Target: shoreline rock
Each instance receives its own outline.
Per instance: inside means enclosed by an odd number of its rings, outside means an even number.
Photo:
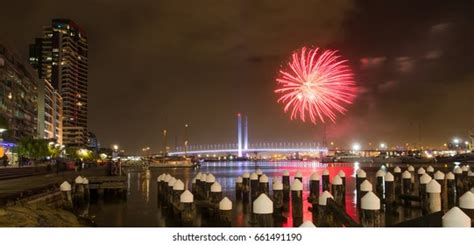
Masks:
[[[54,208],[46,206],[28,205],[13,205],[15,206],[3,207],[0,208],[0,227],[88,227],[93,226],[92,221],[87,219],[76,216],[74,213],[60,208]]]

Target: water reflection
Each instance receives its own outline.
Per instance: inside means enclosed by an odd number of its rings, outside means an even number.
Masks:
[[[376,170],[371,170],[367,166],[357,163],[344,163],[330,164],[315,162],[219,162],[205,163],[198,169],[183,168],[179,169],[165,169],[155,168],[148,170],[135,168],[127,169],[128,181],[128,195],[126,201],[108,200],[91,204],[89,213],[93,216],[97,226],[176,226],[175,220],[167,218],[166,210],[162,209],[157,201],[157,189],[156,178],[163,173],[168,173],[182,180],[185,184],[186,188],[190,189],[192,179],[199,171],[204,173],[211,172],[222,186],[223,194],[233,201],[233,225],[239,227],[248,226],[251,218],[251,205],[242,201],[236,202],[235,193],[235,178],[246,172],[251,173],[260,168],[269,178],[270,190],[272,190],[273,180],[277,179],[281,180],[282,171],[286,170],[290,172],[291,182],[293,182],[295,173],[299,170],[303,175],[303,182],[304,186],[302,216],[302,220],[293,220],[291,204],[286,211],[281,226],[286,227],[294,226],[306,220],[313,220],[313,214],[309,211],[311,205],[307,200],[309,193],[309,177],[314,171],[320,175],[326,167],[329,171],[332,180],[342,170],[346,176],[345,208],[348,215],[358,222],[358,214],[356,206],[355,179],[355,172],[360,166],[366,170],[369,176],[374,176]],[[206,224],[205,220],[199,220],[200,213],[196,213],[196,219],[201,221],[203,226],[210,226],[213,224]],[[405,212],[400,212],[403,219],[414,214]],[[375,179],[368,179],[374,184]]]

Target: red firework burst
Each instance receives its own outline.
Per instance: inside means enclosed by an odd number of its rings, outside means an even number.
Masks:
[[[318,120],[324,123],[326,117],[335,122],[337,112],[343,114],[347,111],[344,106],[352,103],[355,97],[356,91],[354,76],[346,61],[337,55],[337,51],[327,50],[323,52],[318,49],[311,49],[304,48],[293,53],[287,67],[279,71],[279,76],[276,80],[278,83],[278,87],[274,92],[280,95],[277,103],[283,103],[285,112],[291,111],[291,118],[292,120],[298,117],[304,122],[308,115],[310,119],[315,125]]]

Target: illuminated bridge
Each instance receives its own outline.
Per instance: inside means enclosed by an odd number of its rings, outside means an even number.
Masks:
[[[320,147],[312,143],[262,143],[260,144],[251,144],[247,149],[243,148],[239,149],[238,144],[222,144],[214,145],[192,146],[189,147],[189,150],[185,151],[183,147],[179,147],[176,151],[167,153],[170,155],[184,155],[213,154],[234,154],[240,157],[250,154],[266,152],[283,153],[305,152],[310,153],[327,153],[328,149],[324,147]]]
[[[240,113],[237,116],[237,143],[229,144],[193,145],[181,147],[177,147],[176,151],[167,153],[172,156],[183,155],[216,154],[229,154],[236,155],[240,158],[249,154],[262,153],[294,153],[298,152],[311,153],[327,153],[328,149],[325,147],[320,147],[316,142],[296,143],[281,142],[265,143],[260,143],[248,144],[248,123],[247,116],[243,117]],[[186,144],[187,140],[185,140]]]

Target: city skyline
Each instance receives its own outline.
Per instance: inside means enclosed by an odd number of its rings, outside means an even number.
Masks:
[[[411,3],[403,1],[389,4],[393,8],[387,8],[381,4],[365,4],[360,1],[348,1],[326,4],[322,11],[316,1],[298,4],[274,3],[243,3],[213,4],[203,12],[180,8],[178,3],[159,2],[155,4],[147,1],[131,6],[125,4],[90,1],[83,6],[93,7],[88,16],[81,16],[83,8],[72,9],[57,1],[50,1],[39,8],[32,8],[19,12],[19,3],[8,3],[10,10],[0,18],[0,41],[7,43],[27,61],[28,44],[38,36],[41,28],[56,18],[67,18],[76,22],[85,29],[89,43],[89,127],[105,148],[116,143],[129,152],[138,152],[146,145],[156,150],[161,149],[161,131],[166,128],[172,140],[177,135],[182,142],[184,125],[189,124],[189,145],[229,143],[235,140],[235,114],[240,113],[247,114],[253,142],[274,141],[322,141],[323,126],[289,120],[276,103],[276,97],[273,93],[278,69],[285,64],[285,58],[302,45],[316,45],[339,50],[349,61],[354,70],[359,93],[345,116],[338,117],[335,124],[327,124],[328,140],[347,145],[355,142],[376,144],[383,141],[391,145],[409,143],[438,146],[456,137],[467,139],[469,129],[474,126],[471,94],[474,89],[474,72],[468,68],[472,65],[474,37],[469,24],[473,9],[471,2],[443,3],[435,1]],[[24,22],[9,22],[10,14],[24,15]],[[283,9],[287,10],[283,14],[268,20],[264,16],[274,14]],[[266,29],[274,30],[270,36],[263,36],[257,30]],[[296,18],[299,25],[285,24],[287,20]],[[426,8],[426,16],[420,16],[417,7]],[[173,29],[165,27],[168,22],[174,22]],[[119,28],[113,24],[117,21],[122,22]],[[188,20],[179,19],[186,14]],[[253,9],[258,9],[261,17]],[[32,6],[39,4],[31,1]]]

